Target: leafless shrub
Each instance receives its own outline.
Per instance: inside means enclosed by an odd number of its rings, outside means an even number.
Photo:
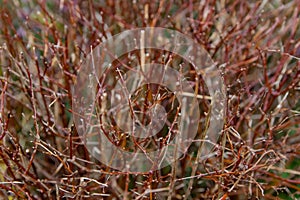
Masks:
[[[2,198],[31,199],[156,199],[277,199],[298,199],[300,190],[299,172],[300,132],[300,80],[300,42],[299,1],[222,1],[112,1],[43,1],[17,1],[0,0],[0,83],[1,89],[0,102],[0,185]],[[187,153],[176,162],[160,170],[143,173],[130,174],[112,170],[91,157],[81,141],[73,124],[71,103],[72,99],[72,88],[83,61],[92,48],[113,35],[128,29],[146,26],[155,26],[174,29],[188,35],[204,47],[218,65],[225,82],[228,100],[224,127],[220,140],[205,160],[197,160],[198,150],[202,140],[201,134],[205,129],[205,122],[199,126],[199,135],[195,138]],[[153,52],[151,59],[171,62],[176,69],[180,60],[174,56],[168,57],[168,52]],[[209,109],[209,101],[204,99],[199,101],[204,121]],[[193,67],[182,69],[185,76],[194,79]],[[145,87],[143,92],[157,92],[154,85]],[[207,95],[207,90],[203,82],[198,94]],[[122,145],[123,134],[110,136],[120,139],[118,145]],[[168,92],[164,88],[161,95]],[[137,57],[141,56],[138,52],[134,52]],[[169,95],[166,101],[173,98]],[[129,66],[134,68],[134,62]],[[155,137],[152,142],[158,142]]]

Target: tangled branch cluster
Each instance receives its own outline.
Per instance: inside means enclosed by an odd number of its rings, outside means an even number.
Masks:
[[[229,1],[222,0],[196,1],[163,0],[159,1],[92,1],[0,0],[0,175],[0,198],[33,199],[182,199],[277,199],[300,198],[300,100],[300,0],[284,1],[245,1],[241,0]],[[128,29],[147,26],[155,26],[173,29],[185,34],[204,47],[218,66],[224,79],[228,99],[223,131],[220,138],[209,155],[205,159],[199,160],[199,151],[202,139],[200,134],[206,129],[205,119],[187,153],[177,161],[160,170],[133,174],[113,170],[91,157],[78,135],[72,119],[72,88],[84,60],[89,52],[100,43],[113,35]],[[183,74],[191,79],[195,79],[193,67],[177,68],[182,60],[165,52],[156,52],[148,61],[170,62]],[[142,95],[137,90],[135,98],[144,98],[151,103],[150,93],[158,94],[156,85],[144,87]],[[108,136],[116,140],[116,144],[128,150],[136,146],[126,146],[126,141],[130,143],[123,133]],[[161,104],[174,104],[171,94],[165,88],[160,90]],[[132,60],[126,55],[122,60],[134,68],[142,55],[134,51]],[[209,99],[201,98],[201,119],[207,117],[209,110]],[[200,96],[208,95],[203,81],[202,86],[198,88]],[[176,110],[169,109],[169,113],[173,119],[177,117]],[[157,138],[151,142],[156,145],[160,142]],[[110,127],[117,131],[117,127]]]

